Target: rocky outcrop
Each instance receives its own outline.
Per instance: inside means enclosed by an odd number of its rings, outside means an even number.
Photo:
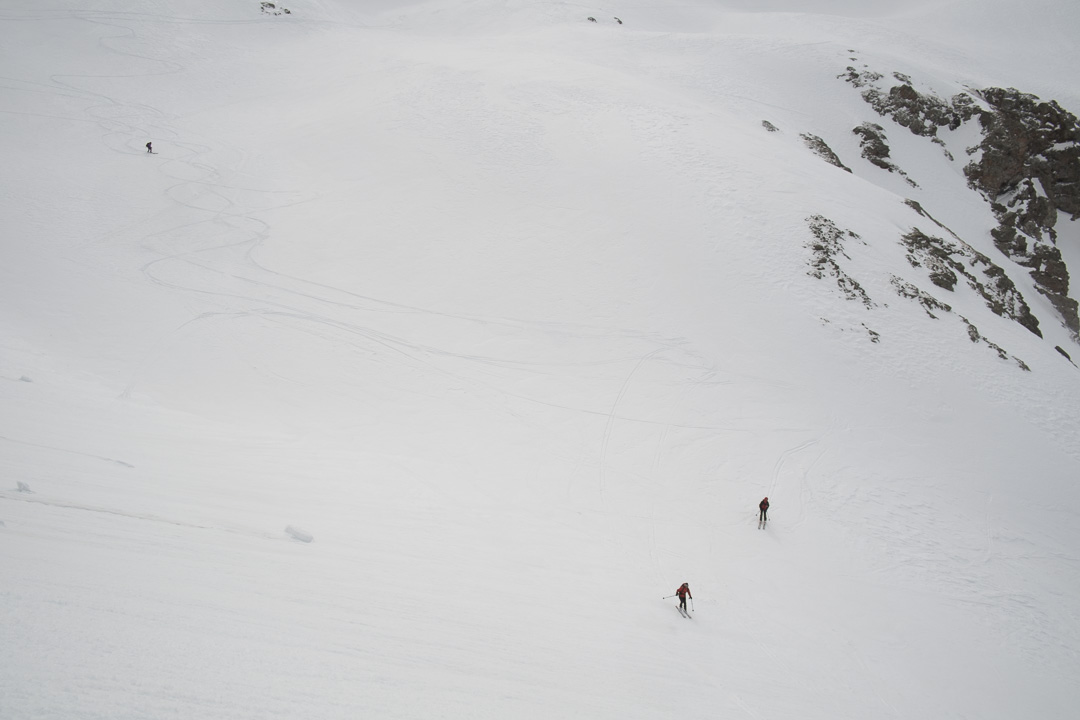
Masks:
[[[967,328],[968,336],[972,343],[983,343],[996,353],[1001,360],[1012,359],[1023,371],[1030,371],[1030,367],[1020,359],[1012,356],[1000,346],[981,335],[977,327],[973,324],[964,316],[959,316],[961,320]]]
[[[996,248],[1028,271],[1038,291],[1047,297],[1076,341],[1080,341],[1080,305],[1069,296],[1070,277],[1058,247],[1055,227],[1061,212],[1075,220],[1080,218],[1080,122],[1055,102],[1041,102],[1038,97],[1012,89],[990,88],[958,94],[948,100],[916,90],[909,76],[895,72],[890,83],[883,74],[850,66],[839,76],[860,90],[861,97],[882,116],[890,118],[909,131],[944,146],[937,133],[943,128],[954,130],[973,119],[978,119],[983,139],[967,152],[972,158],[963,170],[970,186],[987,199],[999,225],[991,232]],[[853,131],[861,136],[864,156],[876,165],[889,169],[883,134],[874,124],[866,123]],[[1037,333],[1034,317],[1022,321],[1025,326]],[[946,148],[946,157],[954,159]]]
[[[1041,102],[1037,97],[1011,89],[989,88],[978,93],[991,108],[978,114],[984,138],[970,153],[978,156],[964,168],[969,184],[989,199],[999,225],[991,234],[999,250],[1029,270],[1038,290],[1050,300],[1074,336],[1080,335],[1080,315],[1077,302],[1068,296],[1070,280],[1068,270],[1056,245],[1057,235],[1055,228],[1060,211],[1069,214],[1074,221],[1080,216],[1080,121],[1055,102]]]
[[[932,295],[922,290],[912,283],[894,275],[891,279],[891,283],[899,296],[914,300],[921,305],[929,317],[936,319],[940,316],[934,313],[950,314],[954,311],[951,306],[938,300]],[[1024,371],[1030,371],[1029,366],[1022,360],[1010,354],[1003,348],[982,335],[974,324],[967,318],[961,315],[957,315],[966,330],[969,340],[974,343],[982,343],[998,355],[1000,359],[1006,360],[1011,359]]]
[[[988,88],[978,93],[992,109],[981,111],[978,116],[984,138],[977,147],[983,156],[965,169],[969,181],[991,198],[997,198],[1015,189],[1025,180],[1037,180],[1045,194],[1046,204],[1070,214],[1074,219],[1080,215],[1080,126],[1075,116],[1061,108],[1056,102],[1042,102],[1035,96],[1012,89]]]
[[[959,243],[970,248],[956,233],[935,218],[928,212],[924,209],[920,203],[911,199],[906,199],[903,203],[921,216],[931,221],[939,228],[946,232]]]
[[[266,14],[276,15],[291,14],[289,9],[275,5],[275,3],[265,1],[260,3],[261,11]]]
[[[890,150],[885,140],[884,129],[880,125],[867,122],[853,129],[853,133],[860,136],[860,143],[862,150],[862,156],[874,165],[892,172],[895,167],[892,162],[888,160],[890,156]]]
[[[899,296],[914,300],[920,304],[926,312],[928,316],[934,319],[938,319],[938,315],[933,314],[936,311],[944,314],[952,312],[952,307],[938,300],[912,283],[906,281],[894,274],[891,278],[891,283]]]
[[[905,181],[913,187],[918,187],[916,183],[901,169],[888,159],[891,152],[887,143],[884,129],[881,125],[867,122],[853,129],[853,133],[859,136],[863,157],[876,166],[891,172],[895,172],[904,177]]]
[[[808,147],[817,155],[829,163],[843,169],[851,174],[852,170],[844,165],[836,154],[826,143],[823,139],[815,135],[808,133],[803,133],[800,136]]]
[[[948,240],[925,234],[916,227],[901,238],[908,251],[907,258],[912,267],[926,270],[931,283],[948,292],[953,292],[959,282],[963,282],[976,291],[996,314],[1014,319],[1039,335],[1038,324],[1019,292],[1001,269],[953,235],[954,239]],[[806,218],[813,240],[806,246],[812,251],[809,275],[821,279],[828,277],[835,278],[839,290],[846,298],[860,303],[870,310],[879,307],[860,284],[841,267],[840,260],[852,260],[845,250],[845,245],[853,241],[865,244],[861,237],[852,231],[842,229],[821,214]],[[897,295],[918,302],[930,318],[953,314],[953,308],[912,282],[893,274],[889,280]],[[1025,363],[982,335],[966,317],[957,314],[972,342],[985,344],[1002,359],[1012,359],[1022,369],[1029,370]],[[863,323],[861,327],[866,331],[871,342],[880,343],[881,335]],[[922,211],[917,202],[909,201],[909,206]]]
[[[970,95],[960,93],[947,102],[935,95],[920,93],[913,87],[910,76],[895,72],[892,77],[899,83],[885,90],[878,83],[885,78],[882,74],[867,70],[859,71],[849,66],[841,77],[858,88],[862,88],[861,97],[881,115],[890,118],[916,135],[927,137],[945,147],[937,135],[939,128],[956,129],[976,113],[977,107]],[[953,159],[949,151],[943,150],[948,158]]]
[[[842,269],[837,261],[837,257],[851,258],[844,252],[844,243],[849,240],[861,241],[860,236],[849,230],[841,230],[832,220],[820,215],[814,215],[806,219],[813,239],[808,245],[812,252],[810,276],[820,279],[829,276],[834,277],[842,294],[849,299],[860,302],[869,309],[876,305],[859,283]]]
[[[1032,313],[1023,296],[1001,268],[990,261],[988,257],[963,244],[926,234],[916,227],[900,238],[907,250],[907,258],[912,267],[926,269],[931,283],[951,293],[961,279],[983,299],[989,309],[997,315],[1014,320],[1038,336],[1043,337],[1037,319]]]

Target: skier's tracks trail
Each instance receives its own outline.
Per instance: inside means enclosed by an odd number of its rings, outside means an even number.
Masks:
[[[820,439],[811,439],[782,452],[774,465],[771,482],[769,488],[769,496],[775,499],[782,494],[785,500],[789,502],[793,498],[797,499],[796,514],[794,521],[785,525],[790,528],[798,527],[805,519],[807,504],[813,500],[813,491],[808,479],[809,474],[824,455],[824,451],[819,452],[808,465],[796,472],[797,482],[797,487],[793,493],[787,485],[787,474],[783,471],[791,458],[818,445]]]
[[[311,189],[291,187],[251,187],[251,181],[237,182],[251,153],[215,138],[195,137],[160,108],[79,87],[107,77],[126,78],[184,74],[188,68],[154,48],[140,32],[146,22],[188,23],[191,19],[130,13],[74,11],[50,16],[74,19],[109,29],[97,42],[105,52],[125,56],[139,71],[128,75],[54,74],[51,85],[34,90],[74,96],[92,104],[85,109],[86,120],[101,126],[103,143],[117,153],[142,155],[146,138],[161,138],[170,152],[151,156],[161,174],[175,181],[164,190],[170,209],[82,244],[83,252],[97,245],[133,242],[157,256],[137,268],[148,282],[171,291],[214,300],[214,309],[196,306],[192,316],[145,350],[121,396],[133,395],[147,369],[156,366],[178,334],[202,323],[250,318],[274,324],[284,332],[308,331],[363,351],[394,355],[394,360],[469,387],[475,395],[491,402],[506,398],[606,419],[596,454],[580,461],[599,468],[599,495],[603,495],[608,478],[612,440],[620,420],[658,425],[661,429],[652,468],[659,469],[670,430],[691,425],[676,421],[678,406],[695,385],[682,383],[668,419],[627,416],[623,406],[640,370],[666,352],[682,353],[683,358],[670,360],[674,368],[684,361],[696,366],[698,373],[707,372],[711,364],[684,348],[685,340],[603,325],[457,313],[398,302],[280,272],[260,262],[259,253],[275,232],[266,214],[319,199]],[[638,358],[608,407],[569,403],[519,389],[516,378],[528,375],[574,373],[592,367],[620,368],[633,356]],[[461,336],[479,326],[552,339],[562,348],[557,355],[538,359],[510,351],[476,352],[428,338]],[[716,430],[701,422],[699,429]]]
[[[63,509],[117,516],[135,520],[158,523],[193,529],[215,531],[256,537],[273,540],[285,540],[284,536],[244,528],[210,524],[203,524],[174,519],[152,514],[135,512],[56,499],[45,498],[33,494],[5,491],[0,490],[0,500],[15,501]]]
[[[267,213],[311,202],[317,196],[302,188],[256,188],[234,183],[250,154],[213,138],[198,138],[170,121],[169,114],[156,107],[81,88],[80,81],[182,74],[188,70],[183,64],[143,49],[152,47],[140,33],[140,24],[148,21],[178,23],[195,22],[189,19],[129,13],[77,11],[47,16],[64,17],[110,28],[98,42],[104,51],[131,59],[140,71],[126,75],[54,74],[51,86],[34,89],[80,98],[92,104],[84,110],[87,120],[101,126],[103,142],[116,152],[141,155],[145,138],[163,138],[172,154],[153,155],[161,173],[177,182],[164,189],[170,205],[188,220],[169,224],[167,212],[87,242],[77,248],[134,241],[157,256],[138,268],[148,281],[162,288],[215,300],[228,309],[197,313],[172,331],[190,330],[192,324],[248,317],[274,321],[294,331],[298,325],[311,325],[341,342],[377,352],[390,352],[419,369],[469,384],[479,395],[510,397],[580,413],[601,414],[601,408],[563,406],[542,396],[526,396],[514,391],[513,385],[492,380],[485,366],[518,373],[564,372],[591,366],[619,367],[625,360],[626,349],[613,353],[608,339],[639,346],[645,359],[677,345],[679,341],[608,326],[456,313],[370,296],[274,270],[259,262],[258,253],[272,235],[273,227],[262,218]],[[463,335],[455,327],[495,327],[553,337],[570,347],[561,358],[537,360],[521,356],[478,353],[449,348],[439,342],[424,341],[424,328],[403,329],[402,314],[422,319],[441,336]],[[630,373],[610,409],[600,449],[601,474],[621,401],[633,379]],[[163,337],[146,351],[138,366],[154,367],[167,343]],[[138,369],[122,394],[129,397],[141,381]]]

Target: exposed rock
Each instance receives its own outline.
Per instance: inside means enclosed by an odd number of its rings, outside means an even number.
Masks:
[[[940,301],[911,283],[892,275],[891,282],[899,296],[916,300],[931,318],[938,319],[933,311],[937,311],[943,314],[952,312],[952,307]],[[1029,367],[1020,359],[1010,355],[1003,348],[983,337],[976,327],[966,317],[958,316],[965,325],[969,339],[974,343],[984,343],[1002,359],[1013,359],[1022,370],[1030,371]]]
[[[913,267],[925,267],[928,271],[931,282],[937,286],[952,292],[958,279],[956,274],[950,267],[953,263],[951,253],[943,247],[941,239],[928,236],[916,229],[901,237],[908,250],[907,258]]]
[[[985,344],[999,356],[999,358],[1004,360],[1011,359],[1024,371],[1030,371],[1030,367],[1024,362],[1018,358],[1012,356],[1000,346],[981,335],[977,328],[964,316],[959,316],[967,328],[969,338],[973,343],[977,343],[981,342]]]
[[[940,301],[916,286],[896,276],[892,276],[891,283],[899,296],[915,300],[921,305],[929,316],[934,319],[938,319],[938,316],[932,311],[938,311],[942,313],[950,313],[952,310],[951,306]]]
[[[964,170],[970,186],[982,193],[990,203],[999,225],[991,232],[997,249],[1029,271],[1038,291],[1047,297],[1075,338],[1080,343],[1080,304],[1069,296],[1069,273],[1056,245],[1058,212],[1067,213],[1073,221],[1080,218],[1080,121],[1055,102],[1042,102],[1035,96],[1012,89],[991,88],[954,95],[950,100],[918,92],[908,76],[894,72],[890,88],[883,74],[850,66],[839,77],[860,89],[861,95],[880,115],[891,118],[912,132],[944,146],[937,134],[940,128],[956,129],[977,116],[984,138],[967,153],[974,156]],[[872,124],[867,124],[854,131],[862,136],[863,156],[880,167],[888,163],[887,146],[882,148]]]
[[[831,148],[827,145],[823,139],[815,135],[803,132],[800,136],[808,147],[816,154],[827,162],[843,169],[850,173],[852,171],[841,162],[839,158]]]
[[[808,274],[816,278],[822,279],[827,275],[836,278],[838,287],[843,295],[849,299],[858,301],[868,308],[873,308],[875,304],[860,284],[840,267],[837,261],[838,256],[851,259],[844,251],[844,242],[850,239],[861,241],[860,236],[849,230],[842,230],[836,226],[834,222],[820,215],[814,215],[806,219],[814,240],[807,246],[812,250],[811,269]]]
[[[880,125],[867,122],[853,129],[853,133],[860,136],[860,142],[863,157],[873,164],[886,170],[893,171],[895,166],[888,159],[890,155],[890,150],[885,140],[884,129]]]
[[[893,77],[901,83],[884,91],[878,84],[883,78],[881,74],[869,71],[859,71],[849,66],[846,73],[839,76],[858,88],[865,88],[860,95],[881,115],[891,118],[914,134],[929,137],[940,143],[936,136],[939,128],[944,127],[955,130],[978,111],[974,101],[968,94],[957,94],[950,102],[933,95],[920,93],[914,89],[908,76],[896,72]]]
[[[919,202],[911,199],[905,199],[904,204],[916,211],[920,215],[926,218],[943,230],[947,232],[960,244],[972,253],[977,252],[962,240],[956,233],[932,216],[923,208]]]
[[[853,133],[860,136],[860,143],[863,157],[876,166],[891,172],[896,172],[905,178],[906,182],[913,187],[917,187],[916,183],[908,177],[906,173],[888,159],[890,155],[890,150],[886,141],[884,130],[880,125],[867,122],[853,129]]]
[[[779,129],[777,127],[767,120],[762,120],[762,125],[767,131],[772,132],[778,132]]]
[[[1075,116],[1061,108],[1056,102],[1040,102],[1036,96],[1020,92],[1014,89],[988,88],[978,93],[992,109],[979,112],[979,119],[984,136],[978,148],[984,154],[979,162],[972,163],[966,171],[969,181],[993,199],[1000,197],[1025,179],[1038,179],[1052,205],[1076,217],[1080,212],[1080,127]]]
[[[884,77],[881,74],[873,71],[867,70],[860,71],[851,66],[846,68],[846,72],[837,77],[844,79],[855,87],[858,88],[874,85]]]
[[[1038,336],[1042,337],[1037,318],[1031,313],[1030,308],[1017,288],[1000,267],[992,263],[989,258],[966,245],[927,235],[916,227],[900,238],[908,251],[907,258],[913,267],[923,267],[928,271],[931,282],[940,287],[951,292],[960,278],[982,297],[987,306],[997,315],[1014,320]],[[981,280],[974,274],[977,269],[981,272]]]
[[[1068,213],[1073,221],[1080,217],[1080,121],[1055,102],[1042,102],[1035,96],[1012,89],[989,88],[979,93],[991,108],[978,114],[984,140],[968,152],[980,155],[964,168],[969,183],[989,200],[1000,225],[991,233],[998,249],[1019,264],[1029,268],[1037,289],[1049,299],[1075,337],[1080,335],[1080,314],[1077,302],[1068,296],[1070,279],[1067,268],[1056,245],[1057,233],[1055,227],[1059,211]]]
[[[279,15],[286,14],[291,14],[290,10],[283,7],[279,7],[272,2],[267,2],[265,1],[260,3],[262,12],[266,14]]]

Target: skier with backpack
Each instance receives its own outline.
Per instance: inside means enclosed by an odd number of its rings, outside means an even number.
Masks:
[[[767,521],[767,511],[769,507],[769,501],[767,496],[759,504],[759,528],[764,526]]]
[[[678,597],[680,602],[679,607],[680,612],[684,614],[688,614],[687,607],[687,597],[693,598],[687,582],[685,582],[676,590],[676,594]]]

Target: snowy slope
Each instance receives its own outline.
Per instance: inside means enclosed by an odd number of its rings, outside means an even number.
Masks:
[[[0,459],[0,718],[244,718],[1071,717],[1080,695],[1080,623],[1074,599],[1080,587],[1080,370],[1053,348],[1080,349],[1020,268],[1003,262],[989,235],[995,219],[961,174],[972,128],[941,134],[951,154],[882,120],[841,77],[849,65],[905,75],[944,98],[970,87],[1015,86],[1080,111],[1075,79],[1077,8],[1066,2],[915,3],[675,2],[598,6],[550,2],[281,2],[269,13],[256,0],[84,3],[13,0],[0,4],[0,148],[7,170],[0,175]],[[1032,305],[1044,338],[995,313],[968,287],[945,294],[909,263],[899,237],[913,229],[944,233],[904,202],[912,199],[977,251],[995,259]],[[840,262],[871,302],[847,299],[832,278],[811,277],[811,215],[851,232]],[[853,126],[886,124],[893,156],[919,187],[862,160]],[[952,306],[936,319],[894,290],[897,276]],[[1069,267],[1080,268],[1080,232],[1063,217],[1058,241]],[[801,134],[822,137],[853,172],[830,166],[806,147]],[[697,612],[688,622],[664,599],[687,580]],[[770,496],[770,527],[757,530],[756,504]]]

